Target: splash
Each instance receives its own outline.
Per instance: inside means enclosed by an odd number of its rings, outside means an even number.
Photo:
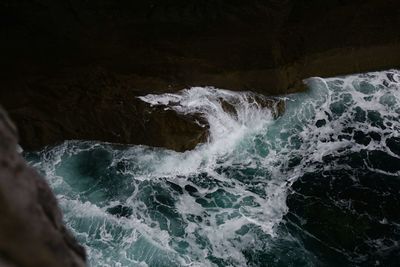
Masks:
[[[287,111],[276,119],[277,106],[259,104],[268,101],[265,97],[249,92],[233,92],[207,87],[195,87],[176,94],[148,95],[140,99],[155,105],[163,105],[181,113],[197,113],[206,118],[210,126],[210,139],[193,150],[183,153],[143,146],[117,146],[112,144],[76,141],[68,141],[61,145],[25,155],[29,161],[45,174],[59,199],[68,225],[88,250],[90,263],[94,266],[274,266],[282,265],[311,266],[320,264],[321,255],[310,249],[305,240],[296,235],[296,231],[306,233],[300,223],[296,224],[297,230],[293,231],[288,223],[294,223],[288,216],[292,212],[287,200],[300,180],[307,174],[355,167],[339,160],[349,154],[366,155],[357,168],[394,177],[399,177],[400,168],[380,164],[375,157],[376,153],[392,162],[399,161],[400,71],[389,71],[326,79],[316,78],[308,79],[309,91],[285,97]],[[350,252],[346,253],[350,262],[354,257]],[[386,223],[393,225],[393,220]]]

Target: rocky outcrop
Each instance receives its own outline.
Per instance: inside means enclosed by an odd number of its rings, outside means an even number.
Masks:
[[[0,100],[20,128],[22,145],[29,150],[66,139],[91,139],[103,141],[163,146],[181,151],[192,148],[199,142],[206,139],[205,129],[195,123],[193,118],[185,118],[159,107],[152,109],[134,99],[137,95],[174,91],[191,86],[211,85],[219,88],[256,91],[266,95],[283,94],[303,90],[302,79],[312,76],[327,76],[400,67],[400,35],[396,34],[400,26],[400,2],[396,0],[251,0],[247,1],[235,0],[143,0],[135,1],[89,0],[85,1],[67,0],[1,0],[0,5],[0,59]]]
[[[40,266],[55,267],[67,266],[74,267],[85,266],[85,251],[65,227],[62,220],[62,215],[54,195],[44,179],[34,170],[26,165],[21,155],[17,154],[17,130],[0,107],[0,235],[0,266],[8,267],[36,267]]]
[[[80,69],[50,78],[33,80],[28,85],[21,83],[19,87],[9,89],[10,95],[4,99],[9,99],[7,107],[9,114],[19,127],[20,135],[20,144],[26,150],[34,150],[39,149],[46,145],[51,145],[71,139],[103,141],[117,143],[141,144],[159,147],[164,147],[178,151],[183,151],[192,149],[198,144],[206,141],[208,136],[208,123],[199,116],[179,114],[162,106],[153,106],[138,99],[136,92],[132,91],[121,79],[101,69],[90,70]],[[19,91],[21,95],[16,95],[14,90]]]

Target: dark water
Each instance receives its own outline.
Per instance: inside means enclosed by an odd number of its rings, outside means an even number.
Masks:
[[[173,108],[180,112],[201,112],[210,122],[211,136],[209,143],[199,146],[193,151],[182,153],[141,146],[119,146],[101,143],[73,141],[35,153],[26,153],[27,159],[45,175],[58,197],[65,215],[65,221],[88,251],[90,264],[94,266],[399,266],[400,252],[400,71],[393,70],[382,72],[327,79],[314,78],[308,80],[311,89],[306,93],[291,95],[286,98],[287,106],[285,115],[273,121],[270,111],[257,105],[252,93],[237,93],[211,88],[194,88],[175,95],[148,96],[142,99],[152,103],[175,103]],[[220,102],[221,98],[235,106],[237,114],[225,113]]]

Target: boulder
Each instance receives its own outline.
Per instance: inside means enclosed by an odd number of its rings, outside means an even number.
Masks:
[[[17,132],[15,127],[1,107],[0,108],[0,232],[0,266],[35,267],[39,266],[56,267],[82,267],[86,265],[86,257],[84,248],[80,245],[65,226],[62,219],[62,215],[54,195],[45,180],[35,170],[28,166],[21,155],[17,153]]]

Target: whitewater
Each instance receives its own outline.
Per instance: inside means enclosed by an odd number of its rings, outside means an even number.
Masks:
[[[182,114],[201,114],[209,124],[209,140],[193,149],[182,153],[160,148],[103,143],[91,141],[70,141],[35,152],[24,152],[25,159],[45,176],[58,198],[67,225],[86,249],[90,266],[327,266],[390,265],[400,253],[400,213],[396,207],[400,197],[400,70],[385,71],[323,79],[315,77],[306,80],[308,91],[275,98],[285,102],[285,111],[277,117],[277,106],[263,107],[257,99],[270,99],[252,92],[235,92],[209,87],[193,87],[177,93],[141,96],[140,99],[153,105],[163,105]],[[224,109],[223,102],[235,108],[233,113]]]

